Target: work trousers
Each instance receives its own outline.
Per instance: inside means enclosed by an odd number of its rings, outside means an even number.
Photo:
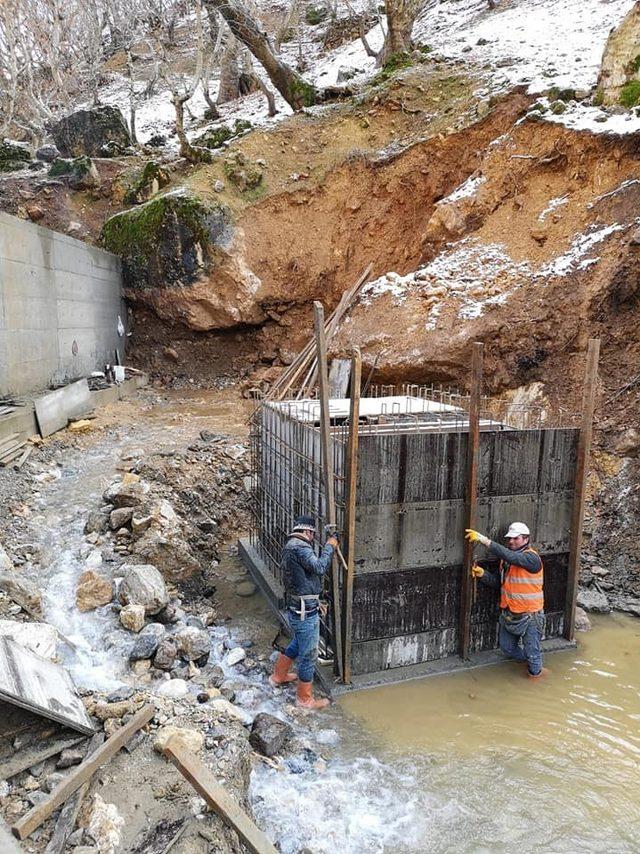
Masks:
[[[297,667],[298,679],[303,682],[313,682],[314,670],[318,655],[319,631],[320,626],[319,613],[317,609],[310,616],[307,612],[303,621],[293,610],[288,609],[287,614],[293,637],[283,654],[292,659],[297,659]]]
[[[508,656],[518,662],[527,662],[528,670],[531,675],[535,676],[539,675],[542,669],[542,657],[541,644],[544,625],[544,613],[540,611],[527,616],[526,627],[522,632],[522,625],[518,625],[516,634],[510,629],[502,614],[500,615],[499,641],[500,649]]]

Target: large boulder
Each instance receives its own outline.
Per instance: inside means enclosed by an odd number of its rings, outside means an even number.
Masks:
[[[78,157],[82,155],[95,156],[110,156],[110,152],[121,153],[131,144],[130,135],[120,110],[111,106],[100,106],[77,111],[63,118],[51,128],[51,133],[59,150],[66,156]]]
[[[11,560],[2,546],[0,544],[0,590],[6,593],[12,600],[37,616],[41,616],[42,610],[42,596],[40,591],[34,583],[25,578],[20,577],[14,568]]]
[[[134,544],[132,548],[132,553],[135,557],[159,568],[167,579],[173,582],[183,581],[201,572],[200,564],[193,555],[188,544],[177,532],[171,533],[151,528],[144,533]]]
[[[122,257],[125,294],[130,301],[148,306],[162,319],[177,321],[199,331],[264,322],[265,315],[256,297],[261,282],[246,266],[242,260],[228,253],[234,235],[231,214],[225,205],[206,203],[184,190],[178,189],[158,196],[134,208],[117,214],[106,221],[102,231],[102,242],[105,248]]]
[[[0,141],[0,173],[20,170],[25,168],[31,160],[31,156],[29,152],[25,147],[18,143],[11,142],[6,140]]]
[[[124,564],[121,568],[124,577],[119,589],[118,595],[120,602],[124,605],[143,605],[146,614],[157,614],[168,604],[169,598],[164,581],[161,574],[155,566],[147,564],[137,565]]]
[[[149,490],[149,485],[139,481],[126,483],[118,481],[109,486],[103,495],[104,500],[118,508],[138,507],[142,502]]]
[[[112,598],[112,582],[93,569],[87,569],[80,575],[76,591],[76,605],[80,611],[88,611],[105,605],[111,602]]]

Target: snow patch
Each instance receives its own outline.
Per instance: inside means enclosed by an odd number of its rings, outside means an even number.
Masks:
[[[481,175],[476,177],[470,177],[448,196],[440,200],[437,204],[440,205],[457,202],[463,199],[475,196],[479,187],[486,182],[486,177]]]
[[[613,233],[624,230],[630,226],[615,223],[600,228],[588,234],[581,234],[575,236],[568,251],[540,269],[537,275],[542,277],[553,276],[564,276],[577,269],[584,269],[597,261],[599,259],[590,259],[583,261],[584,256],[596,245]]]
[[[548,214],[567,203],[569,198],[567,194],[563,196],[555,198],[550,200],[547,207],[542,211],[538,217],[539,221],[543,222]]]

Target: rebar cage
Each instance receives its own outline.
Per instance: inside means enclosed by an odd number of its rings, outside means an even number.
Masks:
[[[292,390],[292,399],[283,401],[269,400],[259,402],[251,418],[252,492],[252,524],[250,542],[273,577],[282,585],[280,557],[296,515],[311,514],[317,519],[321,535],[326,521],[326,510],[320,425],[320,403],[316,398],[296,399]],[[469,433],[470,396],[444,385],[370,385],[360,403],[358,433],[361,438],[374,434],[380,437],[407,434],[413,436],[414,443],[423,434],[426,450],[429,435],[436,433]],[[575,415],[565,411],[551,413],[539,404],[522,403],[513,400],[482,397],[480,407],[480,428],[481,432],[534,431],[551,428],[572,428],[578,423]],[[344,531],[346,507],[346,460],[349,435],[349,399],[331,398],[329,406],[332,462],[337,526]],[[331,644],[331,627],[327,624],[322,626],[324,639]],[[344,578],[340,567],[340,584],[342,589]],[[325,594],[330,599],[329,583]],[[463,453],[461,444],[455,453]]]

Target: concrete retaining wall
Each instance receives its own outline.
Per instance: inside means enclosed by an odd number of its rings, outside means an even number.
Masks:
[[[126,315],[122,299],[120,260],[114,255],[69,237],[0,212],[0,393],[20,394],[45,388],[53,382],[61,382],[101,369],[106,362],[113,362],[116,347],[123,358],[125,339],[117,334],[118,316],[125,322]]]

